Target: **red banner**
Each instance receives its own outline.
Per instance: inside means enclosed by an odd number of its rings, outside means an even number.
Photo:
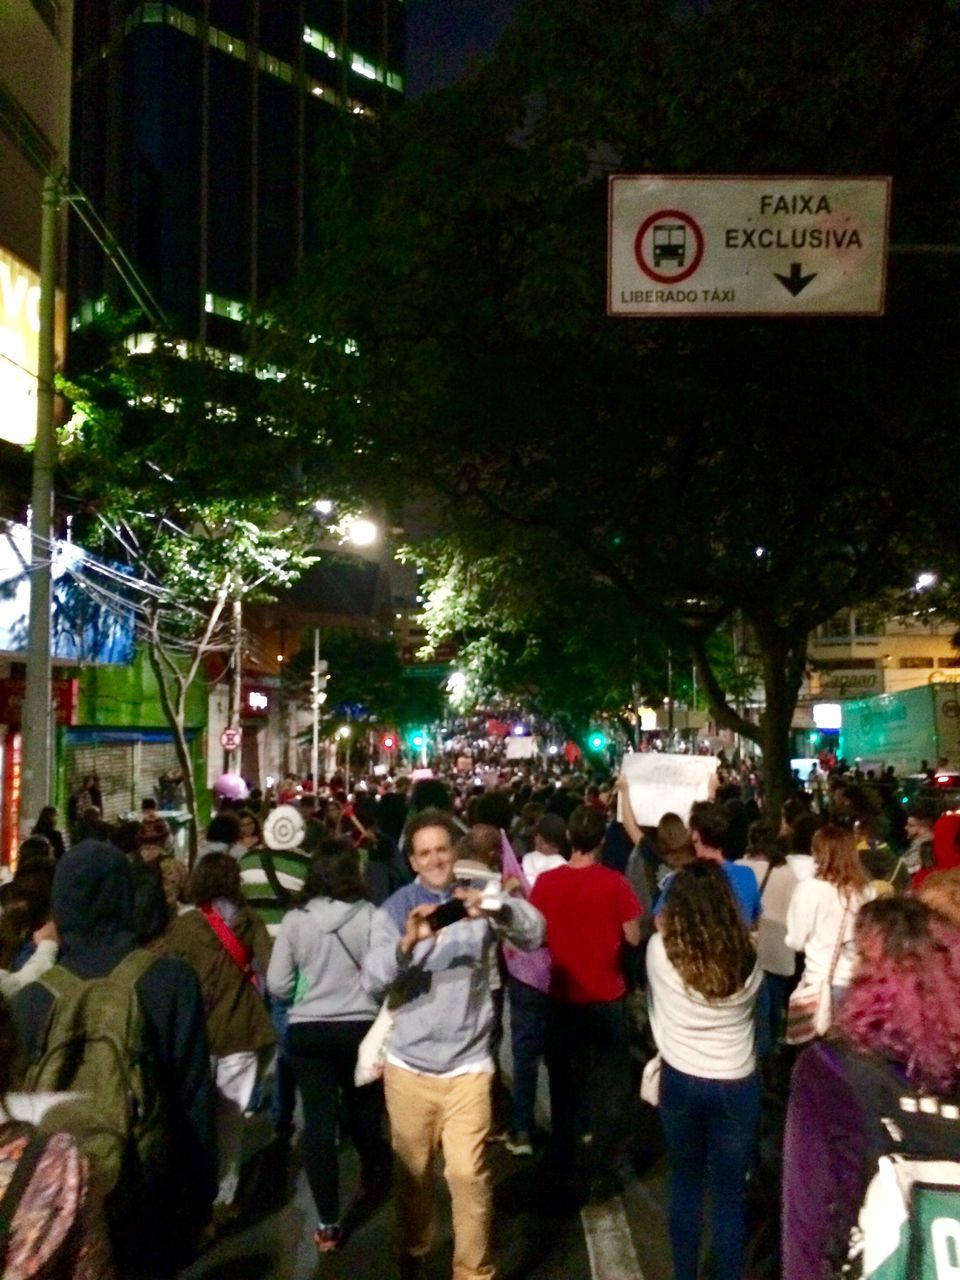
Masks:
[[[79,698],[79,679],[53,679],[50,685],[56,724],[71,725],[76,723]],[[11,728],[19,729],[22,724],[22,709],[25,692],[25,682],[21,680],[6,678],[0,680],[0,724],[4,724]]]

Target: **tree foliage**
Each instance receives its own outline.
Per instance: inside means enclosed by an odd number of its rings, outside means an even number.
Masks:
[[[292,583],[309,563],[313,531],[283,508],[292,498],[290,461],[264,423],[256,380],[183,358],[166,344],[144,355],[128,354],[122,343],[122,329],[111,316],[75,355],[76,369],[63,383],[75,411],[62,443],[63,486],[76,512],[75,535],[119,569],[98,585],[84,583],[102,604],[134,619],[138,641],[145,647],[177,754],[191,818],[191,859],[196,856],[198,828],[197,786],[185,731],[188,692],[218,653],[220,670],[232,668],[237,689],[243,652],[242,605],[272,599],[277,590]]]
[[[322,248],[277,316],[268,344],[293,371],[288,411],[304,420],[310,402],[365,474],[387,496],[429,492],[434,516],[467,560],[504,557],[518,588],[539,586],[557,548],[612,591],[615,606],[672,645],[689,645],[718,721],[762,742],[775,788],[788,777],[788,734],[811,630],[837,610],[911,583],[917,571],[956,555],[960,497],[934,477],[957,473],[956,380],[948,376],[958,336],[955,257],[892,255],[885,319],[629,321],[604,316],[606,173],[892,173],[895,245],[959,243],[958,172],[943,162],[942,139],[955,136],[960,106],[959,12],[951,0],[893,0],[879,9],[844,0],[793,6],[742,0],[683,7],[661,0],[588,0],[574,7],[530,0],[496,59],[465,83],[412,105],[374,132],[332,132],[325,154],[330,179],[320,222]],[[739,616],[759,645],[767,709],[759,727],[736,713],[707,641]]]

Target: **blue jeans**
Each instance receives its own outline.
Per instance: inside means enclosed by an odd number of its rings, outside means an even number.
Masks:
[[[285,1044],[290,1003],[270,997],[269,1004],[270,1016],[277,1038],[277,1047],[271,1097],[270,1116],[274,1129],[279,1134],[289,1133],[293,1127],[296,1096],[296,1082]]]
[[[679,1072],[664,1062],[662,1070],[660,1109],[670,1168],[669,1224],[675,1280],[697,1280],[703,1221],[704,1198],[708,1183],[711,1191],[713,1280],[742,1280],[745,1233],[746,1178],[753,1159],[760,1106],[760,1089],[757,1074],[735,1081],[706,1079]]]
[[[548,998],[546,994],[510,976],[508,980],[513,1066],[513,1132],[533,1133],[535,1125],[535,1103],[537,1088],[539,1063],[545,1052]]]

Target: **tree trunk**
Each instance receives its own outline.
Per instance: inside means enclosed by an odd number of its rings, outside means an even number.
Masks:
[[[795,790],[791,769],[790,732],[806,662],[807,634],[754,626],[762,663],[765,704],[760,723],[760,742],[763,754],[763,773],[765,793],[765,806],[769,813],[778,814],[783,803]]]
[[[160,702],[172,734],[176,754],[183,778],[185,804],[189,814],[188,829],[188,865],[192,869],[196,861],[198,850],[199,819],[193,762],[185,732],[185,702],[187,687],[183,684],[177,691],[176,701],[171,694],[169,680],[173,678],[163,667],[159,650],[159,641],[152,638],[147,647],[149,661],[157,683]]]
[[[761,739],[759,726],[746,718],[731,706],[712,666],[706,646],[706,637],[701,631],[693,630],[687,633],[695,669],[700,677],[703,692],[710,711],[719,727],[726,728],[759,744]]]

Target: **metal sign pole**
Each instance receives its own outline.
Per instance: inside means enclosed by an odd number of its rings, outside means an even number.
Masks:
[[[31,508],[31,547],[30,602],[22,735],[23,797],[21,807],[21,830],[28,831],[51,798],[51,637],[53,497],[57,446],[54,419],[55,332],[55,300],[57,257],[57,217],[60,201],[59,177],[49,174],[44,178],[42,203],[37,400],[37,431],[34,451]]]

